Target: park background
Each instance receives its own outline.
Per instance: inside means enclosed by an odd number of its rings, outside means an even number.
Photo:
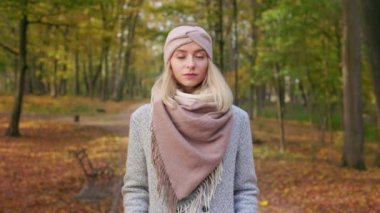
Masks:
[[[260,212],[380,212],[380,15],[380,2],[376,0],[281,0],[153,0],[82,0],[1,0],[0,6],[0,212],[122,212],[118,192],[97,200],[87,193],[87,199],[77,198],[86,183],[86,177],[73,153],[82,148],[86,149],[89,158],[96,168],[107,166],[113,170],[113,177],[120,178],[125,171],[125,163],[128,140],[128,124],[130,115],[138,106],[149,102],[151,86],[162,69],[162,46],[169,29],[182,22],[195,22],[203,26],[213,36],[214,60],[227,80],[235,96],[235,104],[247,111],[252,119],[255,164],[260,192],[259,201]]]

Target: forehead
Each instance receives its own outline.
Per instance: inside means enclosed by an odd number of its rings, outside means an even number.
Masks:
[[[179,47],[174,51],[178,52],[194,52],[205,51],[201,46],[194,42],[192,42],[187,44],[186,44]]]

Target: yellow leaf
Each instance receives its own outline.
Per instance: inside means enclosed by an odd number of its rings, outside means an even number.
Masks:
[[[284,194],[287,194],[289,192],[289,188],[285,188],[284,190]]]
[[[260,206],[268,206],[269,205],[269,201],[267,200],[261,200],[259,203]]]

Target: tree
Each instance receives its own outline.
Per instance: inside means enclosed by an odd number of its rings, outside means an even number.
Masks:
[[[336,1],[326,0],[318,1],[300,0],[284,0],[282,1],[266,1],[265,4],[260,1],[260,9],[266,8],[260,15],[260,19],[256,21],[259,32],[258,37],[257,54],[255,66],[252,77],[254,83],[258,86],[263,84],[267,85],[266,88],[276,88],[278,97],[287,97],[288,104],[304,104],[308,113],[310,122],[320,129],[321,139],[323,142],[325,125],[328,123],[331,131],[332,111],[337,109],[341,100],[340,95],[341,88],[340,84],[341,70],[339,66],[340,54],[340,29],[338,24],[340,20],[340,9],[341,5]],[[282,96],[281,87],[285,87]],[[284,85],[276,80],[284,81]],[[280,116],[282,112],[277,112]],[[281,106],[276,108],[280,110]],[[260,97],[260,93],[256,96]]]
[[[14,16],[13,12],[17,11],[16,14],[19,15],[19,39],[18,43],[19,53],[17,79],[17,84],[14,104],[9,125],[6,131],[6,135],[15,137],[20,136],[19,126],[22,109],[26,74],[28,69],[28,42],[29,34],[28,30],[30,24],[35,24],[44,25],[49,27],[53,27],[61,24],[57,23],[53,23],[47,20],[47,14],[54,15],[55,10],[51,13],[45,10],[41,10],[41,8],[46,9],[46,6],[50,6],[50,9],[61,9],[60,4],[64,8],[75,7],[76,5],[73,1],[53,0],[45,2],[38,2],[23,0],[19,2],[9,1],[3,1],[1,6],[8,9],[10,13],[7,15]],[[55,69],[58,64],[58,61],[54,61]],[[78,3],[77,5],[83,5]]]
[[[280,151],[284,153],[285,147],[285,129],[284,125],[285,109],[285,88],[284,77],[280,75],[281,69],[281,65],[277,62],[273,65],[274,67],[274,74],[275,72],[274,78],[275,90],[277,98],[276,99],[277,114],[279,126],[280,128]]]
[[[224,47],[225,43],[224,36],[224,1],[222,0],[213,1],[211,0],[207,0],[206,3],[206,10],[208,27],[210,32],[213,32],[213,38],[215,42],[214,48],[214,60],[222,73],[225,71],[224,62],[225,64],[224,57]]]
[[[361,91],[362,93],[361,82],[361,41],[360,34],[361,36],[360,10],[357,9],[360,8],[359,0],[343,0],[343,56],[342,60],[343,80],[343,92],[344,114],[344,144],[342,158],[342,164],[343,166],[355,168],[361,170],[365,170],[365,165],[363,157],[364,138],[363,127]]]
[[[109,96],[108,82],[109,74],[109,52],[110,52],[113,30],[116,24],[118,18],[120,14],[120,9],[124,5],[118,1],[115,2],[111,1],[105,1],[100,3],[102,25],[103,33],[101,41],[101,56],[100,61],[102,75],[101,76],[101,100],[106,101]]]
[[[28,0],[23,0],[21,5],[21,9],[22,13],[21,18],[19,22],[19,60],[20,66],[19,64],[18,79],[15,100],[11,116],[10,122],[5,134],[9,136],[15,137],[20,136],[19,125],[21,115],[23,99],[24,89],[25,76],[27,69],[27,41],[28,21],[27,10],[28,4]]]
[[[266,0],[265,4],[261,1],[254,0],[250,0],[249,4],[246,8],[250,8],[249,13],[251,17],[248,17],[249,23],[251,29],[250,34],[251,44],[249,50],[246,54],[249,62],[248,66],[249,72],[249,107],[248,111],[251,119],[257,115],[257,113],[261,111],[264,105],[265,99],[265,91],[266,87],[265,82],[262,82],[260,76],[257,71],[256,67],[257,63],[258,49],[258,45],[260,38],[260,28],[258,24],[261,18],[263,12],[270,7],[273,3]]]
[[[125,83],[128,77],[131,61],[132,50],[134,43],[136,26],[138,19],[140,11],[140,8],[144,1],[145,0],[134,0],[136,1],[131,1],[129,5],[131,7],[131,11],[125,19],[123,21],[126,23],[122,23],[122,27],[121,31],[123,32],[128,29],[127,41],[127,45],[126,50],[124,54],[124,65],[122,75],[119,81],[115,99],[119,101],[123,100],[124,93]]]
[[[378,12],[380,9],[380,1],[376,0],[365,0],[361,1],[362,7],[362,12],[364,20],[364,34],[366,38],[367,47],[368,51],[368,56],[370,68],[372,75],[373,86],[376,99],[378,134],[379,139],[378,144],[378,148],[375,159],[375,165],[380,168],[380,13]]]
[[[239,42],[238,35],[238,9],[237,0],[233,0],[233,20],[234,24],[233,37],[232,35],[233,41],[233,65],[235,74],[234,93],[235,91],[234,100],[235,104],[238,105],[239,101],[239,78],[238,69],[239,71],[238,62],[239,57],[238,46],[238,40]]]

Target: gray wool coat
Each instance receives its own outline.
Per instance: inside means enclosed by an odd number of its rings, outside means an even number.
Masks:
[[[235,106],[232,106],[233,120],[231,139],[223,159],[223,169],[222,180],[217,187],[216,191],[211,201],[209,210],[204,206],[200,206],[198,212],[225,213],[257,213],[258,205],[257,197],[259,192],[256,177],[252,152],[252,139],[249,118],[246,112]],[[151,160],[151,133],[150,129],[151,119],[151,107],[149,103],[137,109],[132,115],[130,121],[130,130],[129,137],[128,154],[126,166],[126,172],[122,189],[124,212],[131,213],[140,213],[144,212],[157,213],[168,213],[167,205],[160,199],[156,187],[157,179],[155,169]],[[178,205],[190,200],[193,195],[189,195],[188,197],[178,203]]]

